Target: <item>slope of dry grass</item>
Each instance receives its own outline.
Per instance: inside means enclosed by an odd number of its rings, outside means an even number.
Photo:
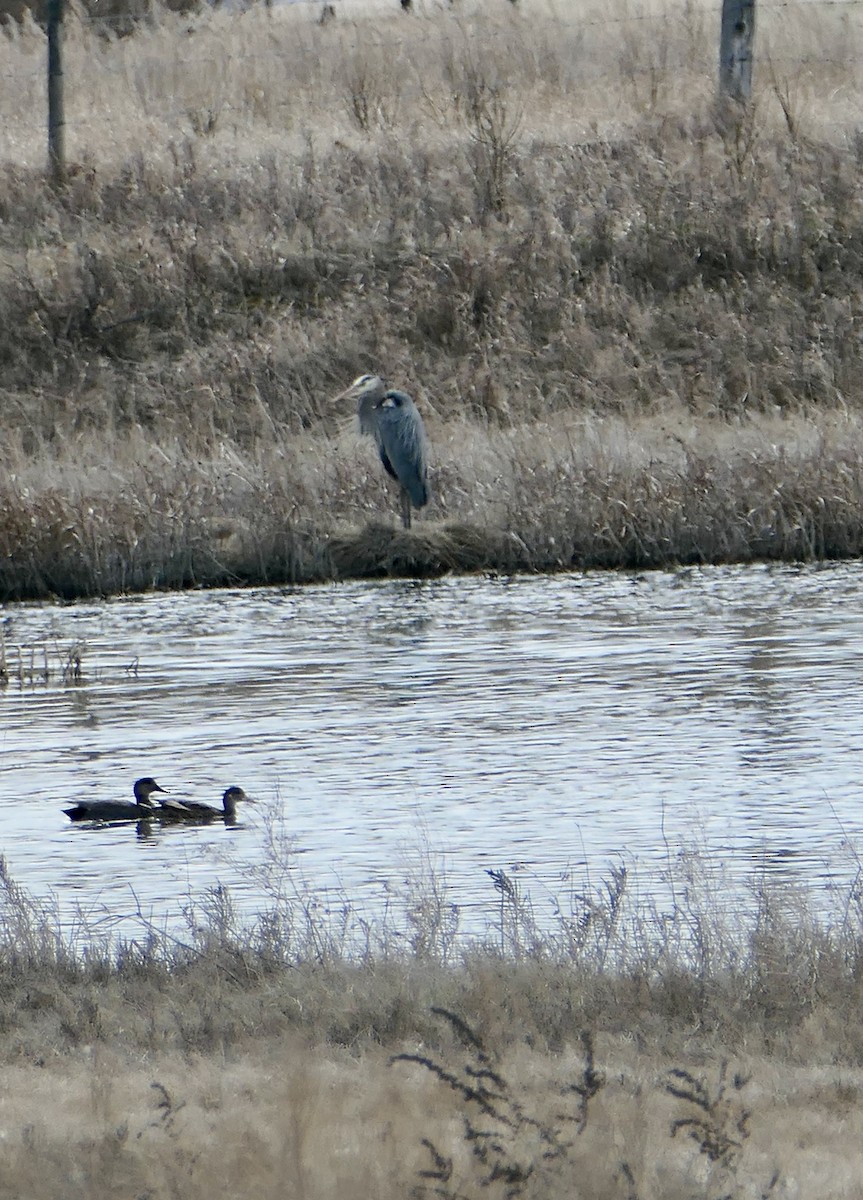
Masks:
[[[511,570],[859,554],[862,236],[856,111],[857,29],[812,5],[764,17],[759,93],[752,114],[719,113],[713,105],[715,14],[689,6],[670,36],[663,9],[571,16],[528,4],[395,13],[349,5],[322,27],[307,6],[194,19],[167,16],[129,38],[109,39],[73,17],[68,36],[70,178],[60,190],[45,182],[38,71],[43,35],[26,25],[6,40],[0,150],[7,161],[0,187],[0,453],[4,474],[0,596],[73,595],[146,587],[482,568]],[[433,439],[433,502],[414,539],[386,538],[375,520],[395,508],[370,448],[360,446],[331,396],[365,369],[381,371],[416,394]]]

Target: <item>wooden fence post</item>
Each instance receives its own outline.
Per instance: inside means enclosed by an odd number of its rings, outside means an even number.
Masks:
[[[48,150],[49,170],[54,182],[62,182],[65,174],[65,124],[62,45],[63,41],[63,0],[47,0],[48,79],[47,84],[48,108]]]
[[[722,95],[741,102],[747,102],[751,95],[754,33],[755,29],[755,0],[723,0],[721,24],[719,88]]]

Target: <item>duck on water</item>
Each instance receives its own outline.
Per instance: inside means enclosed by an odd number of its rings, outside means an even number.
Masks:
[[[151,776],[136,780],[134,787],[135,802],[97,800],[80,802],[62,811],[74,822],[112,822],[157,820],[174,823],[203,823],[221,819],[227,824],[235,824],[237,807],[240,802],[255,803],[240,786],[231,786],[223,794],[221,808],[196,801],[174,799],[160,800],[157,806],[152,799],[153,792],[168,794]]]
[[[133,788],[135,802],[103,800],[82,801],[62,811],[74,822],[93,821],[109,822],[134,821],[153,818],[158,812],[151,798],[153,792],[166,792],[152,777],[144,777],[136,781]]]
[[[154,815],[159,819],[169,821],[190,823],[199,822],[208,822],[221,819],[227,824],[235,824],[237,804],[241,802],[255,804],[240,786],[233,785],[225,791],[222,798],[222,806],[218,807],[200,802],[184,800],[173,800],[161,801],[158,809],[154,810]]]

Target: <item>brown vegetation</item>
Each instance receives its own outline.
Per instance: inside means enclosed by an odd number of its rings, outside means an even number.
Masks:
[[[0,596],[77,595],[131,589],[458,569],[526,570],[855,555],[863,548],[860,438],[863,247],[858,144],[847,96],[857,85],[853,30],[808,6],[759,31],[761,88],[752,113],[718,113],[713,104],[714,43],[706,15],[690,6],[672,41],[660,13],[575,20],[528,5],[364,16],[353,6],[322,27],[307,5],[282,10],[164,19],[119,42],[96,36],[87,21],[71,17],[67,40],[69,181],[57,190],[45,180],[40,31],[26,26],[7,37],[0,133],[0,447]],[[361,526],[395,510],[378,465],[328,399],[365,369],[381,370],[416,395],[433,440],[433,503],[413,542]]]
[[[715,37],[695,5],[676,24],[623,10],[570,21],[525,0],[517,7],[431,11],[317,24],[317,8],[162,20],[121,41],[73,17],[67,44],[69,180],[55,189],[43,178],[42,33],[26,24],[8,34],[0,74],[0,597],[456,569],[542,569],[860,554],[863,247],[855,108],[860,54],[852,27],[783,8],[763,21],[761,86],[753,115],[714,110]],[[598,892],[575,896],[552,930],[541,929],[512,881],[500,874],[485,938],[462,940],[436,888],[412,897],[401,925],[322,926],[309,900],[292,894],[244,927],[219,888],[189,906],[189,928],[114,941],[83,920],[72,932],[4,875],[0,897],[0,1195],[32,1198],[133,1196],[400,1197],[411,1195],[666,1200],[755,1196],[859,1196],[863,1044],[860,909],[856,889],[830,920],[754,880],[752,913],[735,921],[706,902],[688,874],[666,911],[629,907],[626,876],[615,872]],[[410,535],[401,531],[378,464],[328,398],[363,370],[381,370],[417,395],[434,445],[433,507]],[[35,677],[43,667],[3,657],[3,677]],[[76,647],[43,671],[79,670]]]
[[[159,933],[142,917],[140,938],[112,939],[100,914],[62,927],[51,908],[26,895],[4,872],[0,897],[0,1059],[3,1063],[1,1194],[33,1197],[183,1194],[189,1200],[230,1190],[261,1197],[406,1196],[683,1200],[803,1194],[850,1198],[859,1194],[863,1031],[860,985],[861,920],[856,892],[831,917],[814,917],[802,897],[752,881],[753,909],[747,917],[719,913],[711,865],[690,854],[671,867],[671,902],[645,911],[623,871],[575,896],[550,928],[539,929],[528,899],[501,874],[483,938],[457,938],[442,881],[426,880],[383,925],[326,914],[303,894],[285,894],[254,922],[240,923],[223,888],[188,902],[187,926]]]

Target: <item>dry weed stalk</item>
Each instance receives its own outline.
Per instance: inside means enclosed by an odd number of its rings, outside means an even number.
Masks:
[[[700,1151],[711,1161],[730,1169],[737,1163],[745,1141],[750,1136],[749,1127],[751,1112],[741,1101],[739,1094],[749,1081],[749,1077],[736,1074],[732,1078],[730,1092],[726,1080],[728,1063],[724,1060],[720,1065],[716,1088],[711,1092],[704,1078],[697,1078],[688,1071],[679,1068],[671,1069],[665,1088],[669,1094],[685,1102],[697,1111],[694,1115],[678,1118],[672,1122],[671,1131],[672,1137],[682,1130],[695,1141]]]
[[[487,869],[486,872],[500,896],[498,931],[501,955],[511,955],[517,960],[540,944],[542,937],[537,926],[530,899],[523,894],[517,877],[500,869]]]
[[[601,967],[612,955],[615,942],[619,935],[625,905],[628,871],[624,864],[610,864],[608,878],[602,882],[598,896],[579,891],[569,898],[569,913],[564,911],[559,902],[555,901],[555,912],[560,922],[569,955],[576,960],[585,955]]]
[[[459,1015],[442,1008],[432,1008],[432,1012],[448,1023],[470,1057],[455,1070],[429,1057],[415,1054],[397,1054],[389,1061],[414,1063],[429,1071],[458,1097],[462,1112],[464,1143],[470,1151],[471,1178],[460,1179],[452,1156],[446,1155],[428,1138],[421,1139],[432,1160],[430,1167],[419,1171],[420,1178],[435,1181],[435,1186],[423,1184],[416,1189],[416,1195],[433,1194],[448,1200],[463,1200],[474,1192],[474,1185],[510,1200],[523,1195],[529,1182],[539,1173],[549,1176],[572,1149],[573,1142],[564,1138],[562,1126],[575,1125],[575,1135],[582,1133],[588,1121],[588,1106],[604,1084],[603,1076],[595,1070],[592,1036],[583,1032],[584,1065],[580,1077],[560,1090],[561,1097],[578,1097],[575,1111],[555,1112],[553,1122],[534,1115],[496,1067],[493,1058],[475,1031]]]
[[[160,1081],[153,1081],[150,1086],[157,1094],[156,1105],[159,1115],[157,1121],[153,1122],[153,1126],[165,1132],[168,1137],[175,1138],[179,1135],[176,1126],[176,1119],[179,1112],[186,1107],[186,1101],[176,1102],[168,1089]]]
[[[671,1137],[682,1131],[695,1142],[699,1151],[711,1165],[711,1192],[724,1200],[750,1194],[748,1185],[741,1188],[738,1177],[744,1145],[750,1137],[751,1110],[740,1095],[751,1077],[736,1073],[728,1080],[728,1062],[724,1059],[720,1065],[715,1086],[711,1087],[705,1079],[681,1068],[672,1068],[664,1085],[667,1093],[687,1104],[691,1114],[672,1120]],[[774,1193],[780,1181],[780,1173],[775,1169],[766,1185],[760,1188],[760,1195],[765,1199]],[[721,1190],[713,1193],[715,1187]]]

